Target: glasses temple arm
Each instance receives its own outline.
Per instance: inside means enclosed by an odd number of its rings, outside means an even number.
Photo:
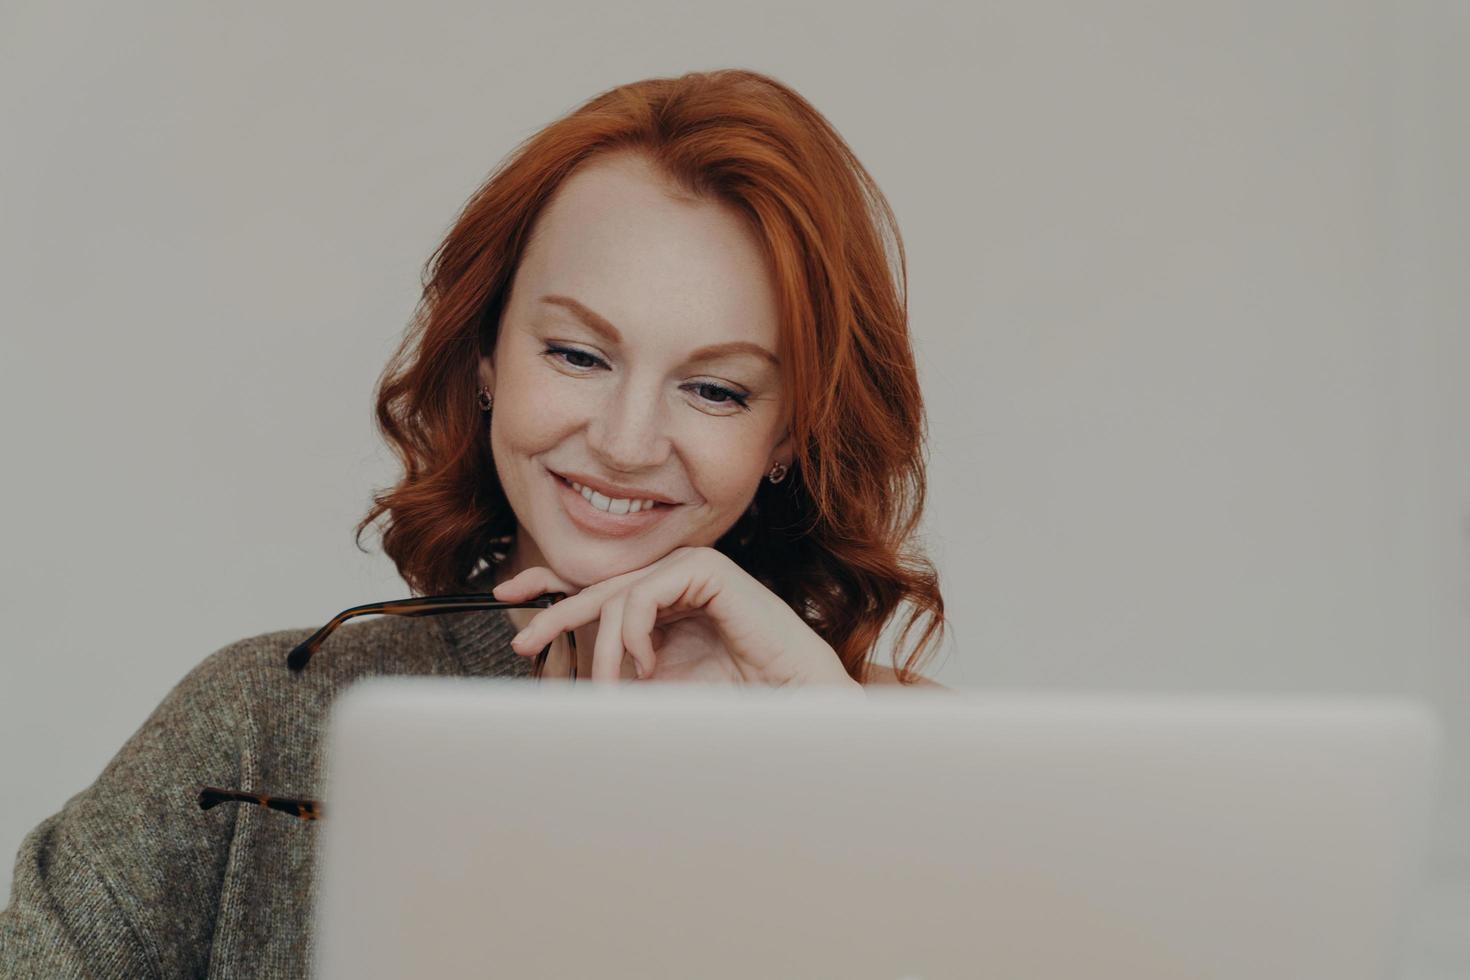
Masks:
[[[312,800],[280,797],[212,786],[201,786],[198,798],[198,803],[201,810],[208,810],[224,802],[246,802],[260,805],[296,816],[304,820],[316,820],[321,818],[321,808],[319,802]]]
[[[436,595],[364,604],[345,609],[306,639],[291,649],[287,657],[287,666],[294,672],[300,672],[330,634],[340,625],[350,619],[365,615],[384,614],[407,616],[419,616],[493,609],[546,608],[565,597],[564,593],[548,593],[526,602],[502,602],[485,593]]]

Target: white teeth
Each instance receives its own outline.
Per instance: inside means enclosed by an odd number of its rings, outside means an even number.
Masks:
[[[656,502],[651,500],[609,498],[578,483],[569,480],[567,482],[594,506],[604,511],[617,515],[636,513],[642,510],[652,509]]]

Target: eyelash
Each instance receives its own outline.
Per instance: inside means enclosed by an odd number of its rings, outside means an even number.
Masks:
[[[749,411],[748,396],[721,385],[704,382],[688,386],[697,389],[706,389],[726,395],[728,400],[702,399],[711,404],[720,405],[733,403],[743,410]],[[542,354],[555,355],[575,355],[590,359],[598,364],[605,364],[601,359],[585,351],[556,345],[548,345]],[[563,363],[575,369],[586,370],[596,365],[580,365],[568,363],[563,358]]]

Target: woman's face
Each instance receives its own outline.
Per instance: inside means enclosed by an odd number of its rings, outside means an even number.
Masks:
[[[756,235],[727,204],[672,199],[667,181],[641,155],[621,153],[592,159],[568,178],[544,210],[513,281],[492,357],[480,359],[480,379],[493,395],[490,438],[497,474],[519,523],[511,569],[543,564],[579,588],[648,564],[680,546],[711,545],[738,520],[773,462],[790,463],[786,402],[776,361],[778,320],[775,289]]]

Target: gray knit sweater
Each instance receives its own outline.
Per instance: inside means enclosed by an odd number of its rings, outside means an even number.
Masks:
[[[202,784],[320,800],[321,739],[328,705],[352,680],[371,675],[529,676],[530,662],[509,649],[514,628],[501,610],[422,617],[383,616],[346,623],[331,635],[299,675],[285,665],[286,654],[315,628],[276,631],[236,641],[209,655],[177,684],[95,780],[24,837],[16,862],[11,903],[0,915],[0,977],[260,977],[307,977],[312,970],[315,844],[320,824],[249,803],[225,803],[203,812],[196,802]]]

